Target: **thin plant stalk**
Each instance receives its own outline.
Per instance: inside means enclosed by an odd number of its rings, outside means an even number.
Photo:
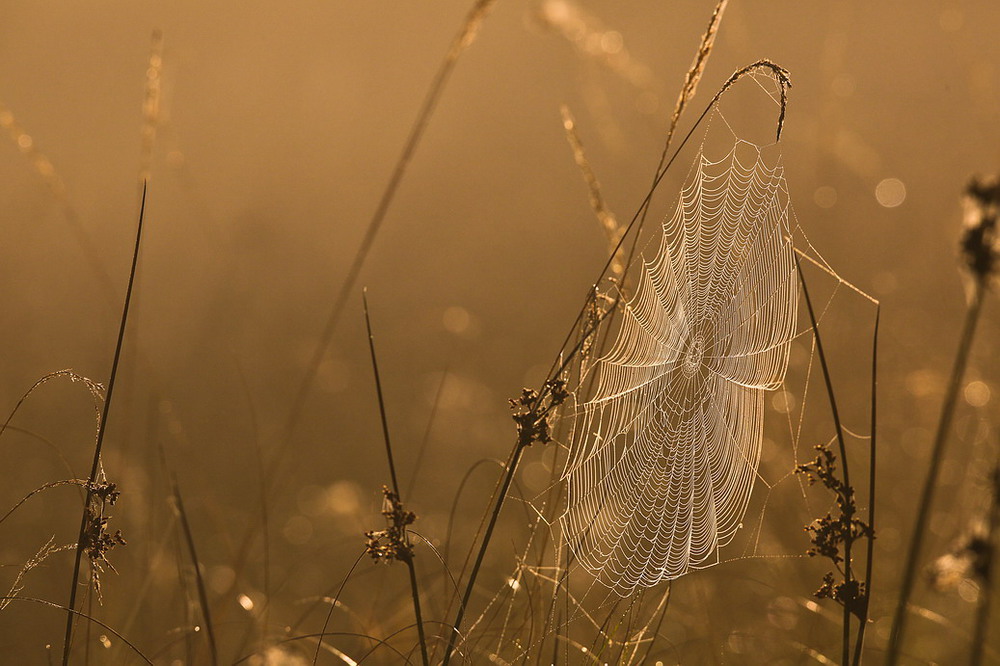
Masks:
[[[402,503],[392,449],[382,389],[369,313],[366,291],[363,291],[363,307],[378,401],[380,416],[393,490],[400,503]],[[429,666],[429,659],[426,639],[421,610],[419,591],[414,563],[411,553],[402,558],[408,569],[416,625],[419,638],[423,666]]]
[[[986,290],[985,278],[974,280],[972,298],[968,306],[958,349],[947,388],[933,444],[928,472],[923,486],[902,580],[901,589],[894,615],[893,623],[887,650],[886,665],[893,666],[898,663],[908,617],[907,611],[915,583],[919,559],[925,537],[939,472],[944,455],[944,451],[975,332],[980,316]]]
[[[450,635],[442,666],[447,666],[456,647],[456,642],[473,589],[495,526],[514,477],[520,459],[527,445],[520,438],[512,451],[511,456],[506,466],[504,477],[478,552],[457,611],[455,620],[450,629]]]
[[[415,119],[403,148],[374,213],[369,220],[361,243],[356,252],[307,365],[306,372],[296,390],[284,428],[283,439],[270,457],[264,484],[265,493],[273,491],[283,461],[305,405],[305,401],[315,382],[320,365],[338,325],[348,298],[354,287],[410,163],[414,156],[460,57],[474,41],[480,28],[497,0],[476,0],[451,44],[431,84]],[[251,547],[255,534],[252,526],[247,531],[237,553],[235,570],[240,571]]]
[[[206,630],[206,635],[213,666],[218,665],[218,654],[217,647],[206,589],[197,554],[193,535],[182,500],[176,477],[172,483],[172,492],[175,505],[180,521],[188,552],[192,561],[200,606]]]
[[[323,637],[327,635],[327,629],[332,618],[333,612],[336,608],[343,590],[353,574],[355,570],[367,553],[363,550],[358,557],[340,584],[335,594],[332,598],[322,629],[318,637],[318,644],[313,660],[313,666],[316,666],[323,641]],[[304,622],[308,611],[292,627],[288,633],[295,633],[294,629]]]
[[[72,640],[77,592],[79,586],[80,568],[83,555],[86,546],[88,514],[94,495],[93,491],[99,470],[104,438],[121,355],[137,266],[142,233],[146,195],[146,183],[143,188],[131,266],[123,306],[116,346],[111,368],[108,385],[101,418],[98,429],[91,469],[88,479],[74,562],[69,601],[67,605],[67,620],[63,648],[62,665],[67,666],[69,662]]]
[[[369,221],[363,238],[339,291],[301,382],[295,394],[286,426],[285,436],[290,439],[300,417],[305,400],[315,381],[320,364],[339,322],[348,297],[353,290],[362,268],[407,170],[460,56],[474,41],[481,25],[497,0],[476,0],[451,44],[447,53],[439,68],[422,104],[399,157],[374,213]],[[284,447],[276,453],[275,466],[284,451]]]
[[[845,441],[838,408],[816,318],[798,256],[794,255],[797,269],[813,332],[817,351],[823,373],[841,456],[842,473],[845,492],[850,493],[849,468]],[[853,518],[852,504],[849,497],[843,497],[843,508],[847,512],[848,528],[844,541],[844,576],[847,583],[852,582],[852,563],[853,527],[851,522]],[[844,602],[842,645],[843,663],[847,665],[850,655],[850,623],[851,611],[850,604]]]
[[[969,666],[979,666],[982,662],[988,635],[988,630],[993,594],[993,578],[997,556],[997,533],[1000,528],[1000,462],[994,467],[991,477],[991,492],[987,530],[986,534],[985,559],[980,582],[980,590],[977,606],[973,640]]]
[[[853,662],[854,666],[860,666],[866,629],[868,623],[870,603],[872,592],[872,578],[874,555],[874,537],[876,526],[876,468],[877,436],[877,364],[878,338],[880,318],[880,305],[876,304],[872,352],[870,426],[869,491],[868,525],[872,530],[867,542],[865,581],[865,598],[860,621]]]
[[[688,103],[694,96],[714,47],[715,40],[719,30],[724,13],[728,4],[728,0],[718,0],[705,33],[702,37],[694,60],[685,75],[685,80],[680,92],[671,116],[670,122],[655,174],[657,179],[664,170],[672,141],[681,118]],[[642,210],[640,228],[644,223],[649,209],[648,200]],[[634,240],[630,251],[629,263],[634,255],[636,245]]]

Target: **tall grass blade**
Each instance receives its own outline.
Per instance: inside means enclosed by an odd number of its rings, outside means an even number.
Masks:
[[[943,459],[944,451],[975,332],[980,316],[986,290],[985,279],[978,279],[974,282],[972,298],[967,309],[957,352],[947,387],[940,417],[933,444],[928,472],[922,490],[904,570],[900,593],[895,610],[892,628],[886,654],[886,665],[893,666],[898,663],[905,633],[908,616],[907,610],[916,580],[917,570],[932,506],[938,476]]]
[[[182,531],[193,566],[200,607],[206,630],[206,634],[213,666],[218,665],[218,652],[206,587],[202,574],[193,536],[181,496],[176,477],[172,483],[173,500],[181,523]]]
[[[121,355],[137,266],[142,234],[147,189],[145,183],[143,188],[130,273],[124,301],[117,340],[102,414],[98,430],[91,470],[88,477],[87,490],[83,508],[75,556],[69,601],[67,605],[67,620],[63,648],[62,665],[68,666],[71,648],[77,592],[79,584],[81,562],[86,543],[89,508],[94,495],[93,490],[100,466],[101,453]]]
[[[847,493],[852,491],[849,476],[849,466],[843,428],[818,325],[804,276],[797,255],[794,255],[797,269],[812,328],[818,355],[823,373],[828,399],[830,405],[840,452],[843,483]],[[850,604],[844,602],[842,636],[842,664],[849,664],[850,648],[850,625],[851,611]],[[847,583],[852,582],[852,548],[851,527],[849,527],[847,537],[844,541],[844,578]],[[846,517],[850,525],[853,503],[845,496],[841,509],[847,513]]]
[[[370,353],[375,381],[381,422],[393,489],[398,501],[402,503],[392,449],[379,370],[377,360],[367,298],[367,290],[362,290],[363,306]],[[408,569],[416,624],[419,640],[423,665],[429,666],[429,661],[418,587],[414,563],[412,557],[412,552],[408,551],[407,555],[402,558]],[[322,643],[321,639],[317,647],[317,653]]]
[[[868,524],[872,531],[867,543],[865,582],[865,599],[856,642],[853,664],[857,666],[861,663],[862,654],[872,595],[872,577],[874,557],[874,545],[876,525],[876,465],[877,443],[877,398],[878,338],[880,318],[880,303],[876,307],[873,335],[872,350],[870,424],[869,492]]]

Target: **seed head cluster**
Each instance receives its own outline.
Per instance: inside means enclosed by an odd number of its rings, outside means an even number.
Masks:
[[[868,593],[864,584],[856,579],[852,573],[848,580],[841,565],[844,561],[843,548],[848,542],[852,543],[862,538],[874,538],[873,530],[867,523],[856,517],[858,512],[854,489],[846,484],[837,475],[837,458],[827,445],[817,445],[817,457],[811,462],[798,466],[795,471],[806,476],[810,485],[818,483],[835,493],[837,508],[837,516],[828,511],[825,516],[818,518],[804,528],[810,535],[811,546],[806,553],[811,557],[820,556],[829,559],[840,573],[839,577],[830,571],[824,576],[822,586],[814,593],[817,598],[828,598],[844,606],[860,617],[867,602]]]
[[[382,514],[386,520],[386,530],[371,530],[364,532],[367,539],[366,552],[377,562],[390,562],[396,560],[407,562],[412,561],[414,551],[407,534],[407,527],[415,522],[416,516],[413,512],[405,510],[397,493],[384,484],[382,488],[383,498],[383,505]]]

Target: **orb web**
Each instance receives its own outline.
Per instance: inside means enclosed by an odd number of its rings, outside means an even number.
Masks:
[[[797,278],[789,222],[789,204],[782,164],[768,164],[758,147],[738,139],[726,155],[711,160],[701,148],[673,213],[664,220],[658,246],[643,257],[630,294],[614,293],[621,302],[619,323],[608,350],[583,370],[562,478],[567,488],[567,505],[560,519],[563,538],[578,560],[603,583],[623,595],[719,562],[719,549],[729,543],[740,528],[753,489],[761,454],[765,394],[782,386],[797,319]]]

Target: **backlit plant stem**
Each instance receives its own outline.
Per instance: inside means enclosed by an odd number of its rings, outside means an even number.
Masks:
[[[977,324],[979,320],[986,289],[986,277],[979,277],[974,282],[972,299],[968,307],[958,349],[947,388],[940,418],[934,440],[929,468],[922,491],[903,576],[900,593],[896,608],[887,651],[886,665],[893,666],[898,663],[908,615],[907,610],[916,578],[917,567],[925,536],[936,485],[960,387],[963,379]]]
[[[844,493],[849,495],[852,491],[849,479],[849,468],[845,441],[837,404],[817,322],[798,256],[794,254],[797,270],[807,307],[830,404],[840,451],[843,474]],[[847,529],[844,538],[844,580],[849,584],[852,580],[853,511],[853,502],[851,496],[843,496],[842,507],[846,513]],[[850,653],[850,628],[851,606],[846,600],[844,601],[842,647],[843,659],[842,663],[847,664]]]
[[[88,514],[94,495],[93,490],[99,469],[102,449],[113,392],[121,355],[138,260],[142,232],[146,194],[146,185],[144,182],[131,267],[120,322],[120,326],[101,418],[98,430],[91,470],[89,476],[75,555],[69,602],[67,606],[67,620],[64,640],[62,662],[63,666],[68,666],[70,655],[82,556],[86,546],[88,518]]]

